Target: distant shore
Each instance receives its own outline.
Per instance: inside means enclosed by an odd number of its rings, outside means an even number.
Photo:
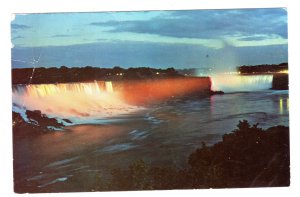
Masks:
[[[159,79],[172,78],[185,77],[180,74],[173,68],[162,69],[158,69],[146,67],[131,68],[125,69],[120,67],[106,68],[101,68],[88,66],[84,67],[72,67],[70,68],[63,66],[59,67],[55,67],[47,68],[42,67],[34,68],[18,68],[12,69],[12,85],[21,84],[39,84],[60,83],[83,82],[104,81],[113,81],[147,79]]]

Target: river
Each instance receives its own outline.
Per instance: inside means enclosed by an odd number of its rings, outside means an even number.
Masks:
[[[26,191],[39,192],[88,191],[96,175],[102,177],[104,181],[109,177],[110,171],[115,168],[124,168],[134,161],[140,159],[151,165],[184,167],[187,163],[187,156],[204,142],[208,145],[212,145],[222,139],[222,135],[235,129],[239,120],[247,119],[251,124],[259,123],[260,127],[266,128],[278,125],[289,126],[289,98],[288,91],[280,91],[265,89],[265,85],[263,89],[254,90],[246,92],[230,91],[222,95],[215,95],[203,98],[175,99],[145,106],[140,109],[129,113],[108,118],[98,119],[98,124],[82,124],[67,126],[64,130],[24,139],[14,142],[15,159],[14,163],[15,183],[18,187]]]

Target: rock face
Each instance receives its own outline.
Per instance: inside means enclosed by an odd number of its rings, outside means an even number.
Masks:
[[[211,90],[210,95],[223,95],[225,93],[222,91],[212,91]]]
[[[41,113],[41,111],[37,110],[31,111],[27,110],[26,113],[27,116],[30,121],[33,122],[38,125],[42,127],[52,126],[53,127],[59,128],[65,125],[62,125],[64,124],[58,122],[55,118],[50,118],[46,116],[47,115]]]
[[[13,121],[13,137],[16,138],[23,137],[45,133],[50,131],[63,129],[65,125],[62,123],[57,121],[57,119],[48,117],[44,114],[40,113],[42,112],[38,110],[31,111],[27,110],[26,111],[25,113],[28,120],[25,121],[23,117],[18,113],[13,111],[12,113]],[[66,119],[62,120],[67,123],[71,123],[72,122]]]
[[[278,74],[274,74],[273,76],[272,89],[277,90],[288,90],[289,88],[288,74],[282,73]]]

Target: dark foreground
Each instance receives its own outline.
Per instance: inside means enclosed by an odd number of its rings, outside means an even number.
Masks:
[[[144,161],[139,160],[130,165],[127,169],[117,169],[112,172],[112,179],[110,183],[106,184],[101,183],[101,178],[96,184],[94,190],[145,190],[188,189],[211,188],[225,188],[248,187],[266,187],[289,186],[290,182],[289,155],[289,128],[282,126],[272,127],[266,130],[260,129],[257,125],[250,126],[248,122],[245,120],[238,123],[238,128],[229,134],[225,134],[222,141],[210,147],[202,143],[203,146],[188,156],[188,168],[178,169],[170,167],[166,168],[151,166],[147,165]]]
[[[58,186],[62,192],[77,191],[76,188],[80,191],[103,191],[138,190],[156,190],[206,188],[225,188],[248,187],[266,187],[289,186],[290,182],[289,131],[289,127],[281,126],[271,127],[267,129],[259,128],[257,124],[251,126],[246,120],[238,122],[237,128],[228,134],[224,134],[220,142],[212,146],[208,146],[204,143],[198,145],[200,148],[191,153],[187,152],[187,164],[182,167],[167,165],[159,165],[151,164],[137,157],[137,160],[126,167],[111,169],[108,177],[104,177],[96,172],[86,181],[81,179],[79,176],[69,177],[66,181],[49,186],[46,192],[43,188],[31,187],[23,187],[23,184],[18,184],[19,174],[14,173],[15,183],[15,192],[20,193],[53,192],[57,191]],[[32,128],[26,123],[16,125],[18,129],[27,130],[39,130],[42,128]],[[17,129],[14,129],[14,144],[26,136],[18,135]],[[14,157],[19,153],[14,152]],[[72,188],[68,188],[71,184]]]

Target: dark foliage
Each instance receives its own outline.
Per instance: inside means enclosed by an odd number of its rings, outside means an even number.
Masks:
[[[209,148],[205,146],[190,155],[189,159],[190,171],[196,177],[203,177],[199,181],[198,179],[193,184],[194,187],[205,185],[208,187],[252,187],[275,186],[289,186],[289,133],[287,127],[279,126],[270,128],[266,131],[258,127],[257,123],[251,127],[248,122],[244,120],[239,122],[237,126],[238,128],[229,134],[225,134],[222,141]]]
[[[182,77],[174,68],[160,69],[151,68],[147,67],[142,67],[125,69],[117,66],[113,68],[101,68],[88,66],[84,67],[75,67],[69,68],[65,66],[61,66],[60,68],[55,67],[47,68],[41,67],[33,69],[34,68],[22,68],[12,69],[12,84],[32,84],[55,83],[80,82],[88,82],[96,80],[112,80],[110,81],[133,79],[157,79],[175,77]]]
[[[262,73],[260,74],[267,73],[275,73],[280,71],[287,70],[288,68],[288,63],[282,63],[280,64],[270,64],[272,65],[265,64],[252,66],[248,66],[244,65],[237,68],[237,69],[241,74],[245,74]]]

